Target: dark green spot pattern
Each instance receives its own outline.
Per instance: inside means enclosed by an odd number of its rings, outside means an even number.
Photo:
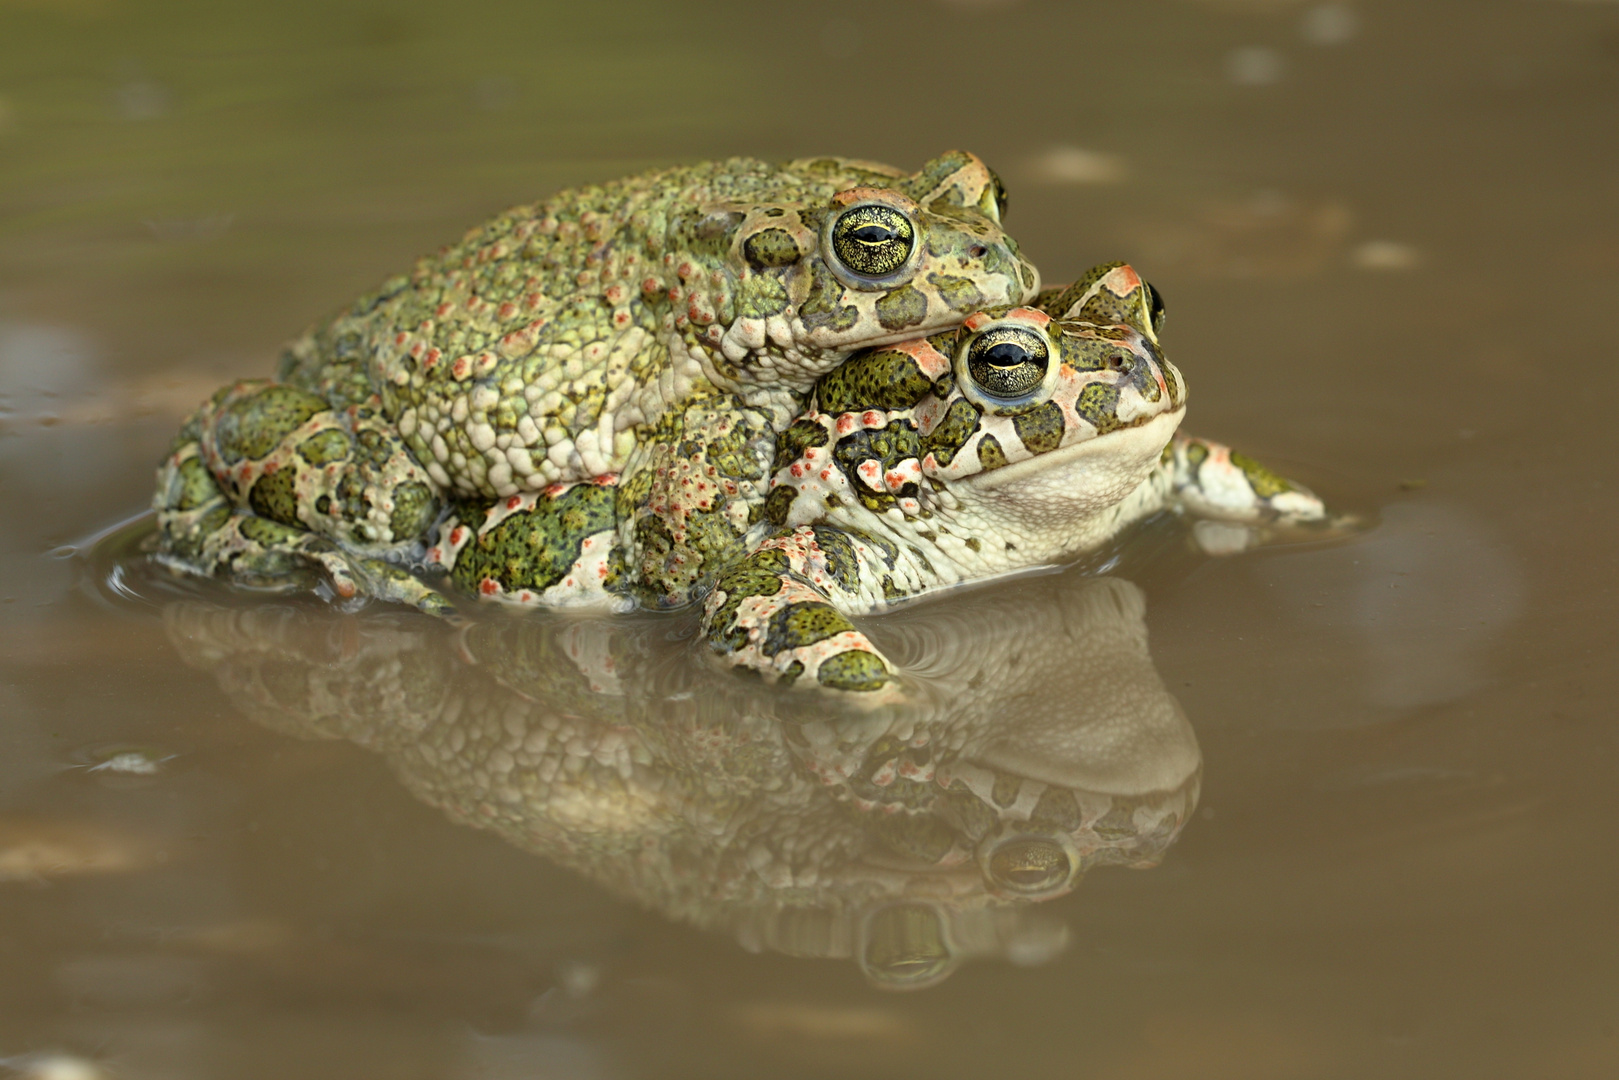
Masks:
[[[1056,449],[1060,445],[1064,432],[1064,422],[1061,408],[1057,403],[1047,401],[1024,413],[1013,417],[1014,428],[1021,442],[1031,453],[1040,454]]]
[[[841,633],[855,629],[849,619],[827,603],[815,600],[788,604],[773,614],[767,624],[763,646],[766,655],[773,656],[784,651],[811,645]]]
[[[923,451],[933,453],[937,462],[941,467],[948,466],[956,454],[978,428],[981,414],[966,400],[958,399],[950,407],[943,419],[922,441]]]
[[[933,386],[909,354],[895,350],[879,349],[860,353],[822,377],[816,387],[816,400],[820,410],[831,415],[875,409],[890,411],[910,408],[932,391]]]
[[[318,413],[327,410],[328,404],[320,397],[285,385],[270,385],[231,403],[219,416],[216,426],[216,436],[219,453],[226,463],[233,464],[244,459],[255,460],[269,455],[283,439]]]
[[[1269,498],[1294,489],[1291,483],[1247,455],[1234,452],[1230,456],[1231,463],[1241,469],[1256,494],[1262,498]]]
[[[752,235],[743,244],[744,257],[755,267],[770,268],[786,266],[795,262],[802,256],[797,242],[791,234],[782,228],[768,228]]]
[[[908,284],[890,292],[876,302],[875,309],[879,323],[887,330],[901,330],[921,324],[927,314],[927,299],[919,290]]]
[[[483,579],[493,579],[509,592],[527,589],[538,592],[561,581],[580,555],[584,538],[615,527],[614,489],[581,483],[553,498],[543,496],[531,509],[512,514],[495,527],[478,537],[460,552],[452,572],[452,580],[461,588],[475,593]],[[476,521],[482,515],[482,508],[463,507],[462,519]]]
[[[1075,411],[1094,426],[1098,434],[1105,434],[1123,426],[1117,417],[1118,389],[1110,384],[1093,383],[1086,386],[1075,403]]]
[[[289,526],[302,527],[297,515],[297,502],[295,486],[295,470],[287,467],[263,475],[255,482],[249,494],[249,507],[258,515]]]
[[[892,677],[884,662],[874,653],[863,650],[850,650],[834,655],[822,662],[817,671],[817,681],[828,688],[860,692],[875,691],[886,685]]]

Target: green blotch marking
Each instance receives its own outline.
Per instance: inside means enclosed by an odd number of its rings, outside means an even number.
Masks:
[[[817,681],[825,687],[848,691],[864,692],[878,690],[890,682],[892,677],[882,659],[872,652],[861,650],[848,650],[833,656],[822,662],[817,671]]]
[[[736,626],[736,614],[743,600],[749,597],[775,595],[782,589],[782,576],[790,571],[790,562],[784,553],[774,550],[757,551],[739,566],[720,576],[715,588],[725,593],[725,601],[715,614],[708,636],[711,646],[719,653],[733,653],[745,648],[748,642],[747,630]]]
[[[789,486],[782,486],[771,490],[764,503],[764,517],[773,524],[779,526],[786,524],[790,509],[797,495],[797,490]]]
[[[981,467],[985,470],[999,468],[1008,464],[1008,460],[998,440],[992,435],[985,435],[978,444],[978,456]]]
[[[174,508],[180,511],[189,511],[221,497],[221,492],[215,479],[199,458],[186,458],[178,467],[180,492]]]
[[[617,515],[623,520],[634,516],[635,511],[647,503],[656,474],[652,468],[644,468],[634,474],[621,477],[615,500]]]
[[[996,805],[1004,808],[1009,807],[1015,803],[1021,786],[1020,778],[996,771],[991,793],[991,801]]]
[[[322,515],[327,515],[331,514],[332,499],[327,495],[323,494],[318,497],[315,504],[316,512]]]
[[[371,505],[366,489],[367,485],[362,474],[353,469],[344,471],[339,480],[336,492],[339,515],[348,522],[357,522],[369,516]]]
[[[311,465],[321,467],[346,458],[350,448],[350,440],[345,432],[336,428],[329,428],[316,434],[305,440],[298,447],[298,454]]]
[[[1022,281],[1025,271],[1025,264],[1005,252],[998,246],[990,246],[987,252],[979,261],[983,273],[989,276],[1006,280],[1005,303],[1016,304],[1022,299]],[[1008,236],[1007,243],[1012,243]]]
[[[458,557],[451,577],[457,586],[475,594],[485,578],[495,580],[508,592],[528,589],[538,592],[562,580],[579,557],[586,537],[612,529],[616,523],[613,488],[579,483],[554,498],[543,498],[530,510],[512,514],[493,529],[478,536]],[[459,515],[464,520],[479,521],[484,507],[464,507]]]
[[[911,285],[907,284],[890,292],[876,302],[875,309],[879,323],[887,330],[900,330],[921,324],[927,314],[927,297]]]
[[[393,492],[394,509],[389,520],[392,537],[396,542],[415,538],[425,533],[437,515],[438,507],[436,498],[426,484],[418,481],[408,481],[397,486]]]
[[[163,538],[168,548],[183,559],[195,560],[200,557],[208,537],[227,527],[233,514],[227,505],[221,503],[206,512],[191,528],[182,534],[167,533]]]
[[[257,515],[291,526],[301,526],[297,515],[296,476],[294,469],[283,468],[273,472],[264,474],[255,482],[249,493],[249,506]]]
[[[1177,407],[1183,403],[1185,391],[1178,372],[1173,365],[1166,362],[1159,366],[1168,389],[1171,405]]]
[[[961,822],[967,835],[974,840],[981,838],[999,824],[998,815],[966,787],[962,781],[958,779],[953,781],[945,797],[955,819]]]
[[[739,414],[729,430],[710,441],[704,449],[705,460],[714,467],[719,474],[732,479],[756,479],[764,476],[764,466],[750,444],[757,431],[744,422]]]
[[[284,385],[271,385],[230,404],[219,417],[216,428],[219,452],[224,461],[233,464],[244,459],[260,459],[270,454],[283,439],[315,415],[328,409],[327,401],[310,393]]]
[[[949,408],[944,418],[922,442],[924,451],[933,453],[937,462],[941,467],[948,466],[956,454],[978,428],[980,417],[979,411],[964,399],[957,399]]]
[[[832,415],[874,409],[889,411],[911,408],[934,388],[911,356],[903,352],[883,349],[861,352],[821,378],[816,387],[816,401],[821,411]]]
[[[798,261],[802,254],[794,237],[784,229],[772,227],[758,232],[744,240],[743,253],[748,262],[756,267],[767,268],[787,266]]]
[[[850,538],[840,530],[817,526],[812,528],[816,543],[825,559],[828,571],[836,582],[847,591],[854,592],[859,588],[862,563]]]
[[[1036,303],[1041,310],[1059,319],[1067,318],[1080,319],[1078,312],[1069,315],[1073,308],[1088,291],[1104,276],[1124,263],[1116,261],[1095,266],[1066,288],[1053,289],[1044,291],[1037,297]]]
[[[963,541],[965,546],[970,550],[977,552],[981,551],[982,544],[977,538],[969,537]]]
[[[268,548],[294,544],[309,535],[305,531],[262,517],[243,517],[238,528],[246,539]]]
[[[773,614],[767,623],[763,647],[764,654],[772,656],[790,649],[806,647],[841,633],[855,629],[849,619],[827,603],[816,601],[806,601],[788,604]]]
[[[824,264],[817,262],[813,266],[811,287],[804,302],[800,307],[800,317],[807,329],[829,328],[834,331],[848,330],[858,323],[861,315],[856,307],[841,305],[845,289]]]
[[[1065,332],[1055,335],[1062,363],[1077,371],[1100,371],[1110,367],[1109,359],[1118,353],[1119,346],[1110,341]]]
[[[1195,475],[1210,454],[1206,445],[1201,442],[1194,442],[1189,444],[1186,451],[1189,469]]]
[[[888,182],[913,199],[920,202],[936,195],[945,198],[946,202],[962,206],[961,191],[954,185],[942,192],[937,191],[941,185],[970,164],[970,158],[962,151],[952,151],[940,157],[930,160],[913,176],[901,180]]]
[[[1075,317],[1081,320],[1103,325],[1110,324],[1128,325],[1148,338],[1152,334],[1149,302],[1144,289],[1138,286],[1122,297],[1104,286],[1083,303]]]
[[[394,452],[394,446],[391,439],[385,433],[370,427],[365,427],[356,432],[353,454],[355,460],[364,464],[368,464],[377,469],[383,469]]]
[[[903,484],[897,495],[888,491],[886,487],[870,487],[856,470],[865,461],[876,459],[885,474],[907,459],[921,457],[921,443],[913,422],[907,419],[892,421],[882,429],[859,429],[840,439],[833,451],[834,461],[850,480],[861,503],[869,509],[880,510],[894,504],[898,497],[916,497],[920,492],[915,482]]]
[[[1019,439],[1031,453],[1040,454],[1056,449],[1061,442],[1065,431],[1061,407],[1055,402],[1047,401],[1013,418],[1013,426]],[[1117,391],[1107,387],[1113,392],[1115,405],[1117,398]],[[1094,384],[1081,394],[1082,401],[1085,393],[1094,388]]]
[[[1086,386],[1075,403],[1075,411],[1094,426],[1098,434],[1105,434],[1123,426],[1116,414],[1119,393],[1115,386],[1101,383],[1093,383]]]
[[[1163,396],[1150,364],[1142,363],[1134,354],[1120,359],[1128,359],[1132,367],[1125,369],[1130,372],[1130,381],[1146,401],[1157,403]],[[1161,355],[1151,347],[1150,341],[1144,341],[1159,369],[1167,373],[1167,364],[1163,362]],[[1168,380],[1166,373],[1166,385]]]
[[[819,422],[801,419],[789,426],[780,437],[773,465],[773,471],[779,471],[801,458],[806,448],[823,446],[831,439],[828,432]]]
[[[1241,469],[1257,496],[1261,498],[1269,498],[1295,489],[1290,482],[1247,455],[1234,452],[1230,454],[1231,463]]]
[[[792,686],[802,674],[806,666],[800,661],[794,660],[778,677],[779,681],[786,686]]]
[[[954,311],[966,311],[980,305],[981,295],[976,283],[972,279],[936,273],[930,273],[927,277],[927,282],[934,287],[946,305]]]
[[[1048,826],[1064,832],[1071,832],[1079,827],[1083,819],[1076,799],[1069,790],[1049,786],[1040,797],[1031,815],[1031,823]]]
[[[736,313],[739,317],[764,318],[781,313],[787,308],[789,301],[788,292],[783,282],[771,275],[756,274],[746,277],[738,283],[736,295]]]
[[[1134,822],[1134,803],[1121,802],[1115,804],[1107,813],[1092,823],[1091,828],[1095,834],[1105,840],[1113,841],[1127,839],[1137,836],[1139,831]]]

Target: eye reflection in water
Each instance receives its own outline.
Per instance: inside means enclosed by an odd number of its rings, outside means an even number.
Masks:
[[[1026,966],[1052,959],[1068,945],[1068,928],[1037,905],[1070,892],[1093,866],[1155,867],[1196,807],[1202,761],[1191,727],[1148,655],[1142,592],[1122,579],[1068,573],[1007,583],[903,609],[870,624],[873,637],[914,676],[916,690],[905,704],[857,709],[828,694],[784,693],[708,664],[701,646],[670,632],[670,617],[493,617],[457,630],[402,612],[369,611],[341,617],[307,604],[230,607],[187,598],[164,608],[168,636],[189,664],[209,670],[236,704],[261,724],[301,738],[345,738],[385,757],[410,792],[450,816],[557,862],[672,919],[731,936],[749,950],[852,960],[875,986],[910,990],[938,984],[970,957],[1001,957]]]

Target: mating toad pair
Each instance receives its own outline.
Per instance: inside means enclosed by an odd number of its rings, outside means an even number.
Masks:
[[[848,619],[937,588],[1072,558],[1162,508],[1240,522],[1320,520],[1317,498],[1222,445],[1174,434],[1185,410],[1186,383],[1158,347],[1162,302],[1128,265],[1104,264],[1067,288],[1041,290],[1038,274],[1000,224],[1006,196],[995,174],[973,155],[954,151],[910,175],[873,163],[827,158],[772,165],[744,158],[666,170],[573,191],[499,215],[288,346],[275,381],[243,381],[222,389],[186,423],[157,475],[157,559],[178,570],[263,586],[297,585],[318,569],[341,596],[368,595],[451,616],[454,605],[426,582],[441,572],[463,593],[520,604],[674,608],[701,602],[707,641],[732,664],[775,678],[855,692],[894,686],[897,671]]]

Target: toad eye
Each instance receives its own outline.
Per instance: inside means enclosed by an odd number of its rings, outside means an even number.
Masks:
[[[886,279],[905,270],[916,247],[916,228],[912,221],[898,209],[884,204],[870,203],[851,207],[834,220],[830,230],[831,252],[837,264],[852,275],[867,279]]]
[[[1010,892],[1025,895],[1044,893],[1067,884],[1072,868],[1068,855],[1061,846],[1048,840],[1024,836],[1004,842],[989,854],[985,867],[994,884]]]
[[[1147,303],[1152,333],[1154,337],[1161,333],[1165,311],[1165,305],[1161,291],[1150,284],[1144,282]]]
[[[1050,347],[1044,336],[1031,328],[1005,325],[986,329],[968,342],[966,353],[967,373],[977,388],[990,398],[1004,400],[1021,398],[1036,392],[1044,385],[1050,362]]]

